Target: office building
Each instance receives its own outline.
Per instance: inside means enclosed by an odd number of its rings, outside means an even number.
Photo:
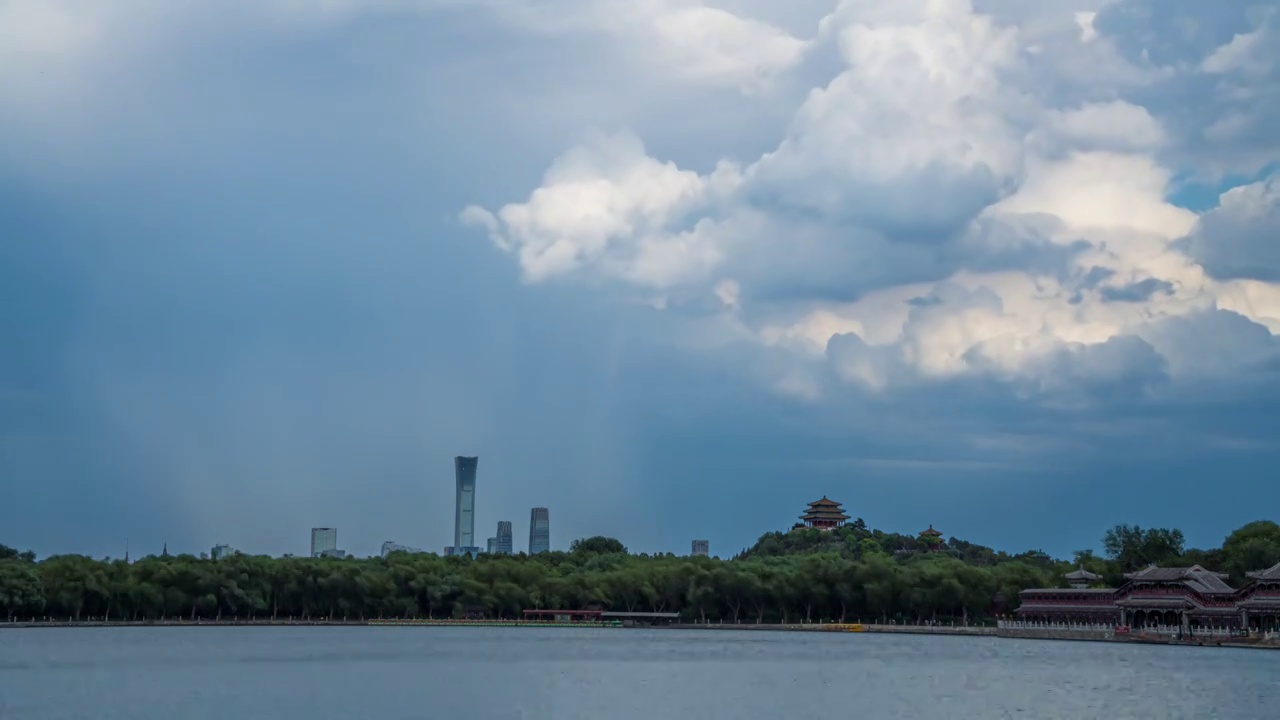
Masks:
[[[444,548],[444,554],[446,557],[457,556],[468,556],[472,558],[476,558],[480,554],[482,549],[478,547],[462,547],[448,546]]]
[[[225,544],[220,544],[212,547],[210,554],[210,558],[214,560],[221,560],[239,552],[230,546]]]
[[[497,553],[505,555],[509,555],[513,554],[513,538],[512,525],[511,521],[499,521],[497,525]]]
[[[325,550],[320,553],[319,557],[337,559],[345,559],[348,555],[344,550],[338,549],[328,549],[330,550]]]
[[[709,540],[692,540],[692,555],[705,557],[709,556]]]
[[[471,548],[476,546],[474,528],[475,492],[478,457],[456,456],[455,464],[456,494],[454,548]]]
[[[486,552],[489,554],[496,554],[498,546],[498,540],[495,536],[487,539]]]
[[[314,558],[321,557],[324,553],[333,551],[337,549],[337,532],[336,528],[312,528],[311,533],[310,556]]]
[[[549,510],[544,507],[536,507],[531,510],[531,517],[529,535],[529,555],[550,552]]]
[[[397,552],[404,552],[414,554],[423,553],[423,549],[399,544],[393,541],[386,541],[381,546],[381,557],[385,558],[392,553]]]

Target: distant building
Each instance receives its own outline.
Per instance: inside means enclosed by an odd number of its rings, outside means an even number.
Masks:
[[[220,560],[231,556],[239,552],[227,544],[220,544],[212,547],[210,554],[210,558],[214,560]]]
[[[550,550],[549,511],[546,507],[536,507],[531,510],[528,553],[532,555],[551,551]]]
[[[496,554],[498,546],[498,540],[495,536],[487,539],[486,550],[487,554]]]
[[[709,556],[709,540],[692,540],[692,555],[705,557]]]
[[[392,553],[397,552],[403,552],[415,554],[424,553],[422,549],[399,544],[392,541],[385,541],[381,547],[381,557],[386,557]]]
[[[943,539],[943,533],[937,530],[930,524],[928,528],[920,532],[918,538],[921,543],[924,547],[925,552],[936,552],[946,549],[946,545]]]
[[[1063,575],[1068,582],[1069,587],[1076,589],[1086,589],[1092,584],[1101,580],[1101,576],[1086,570],[1081,565],[1077,570]]]
[[[345,559],[348,555],[345,550],[336,549],[329,549],[321,552],[318,557],[336,559]]]
[[[469,556],[474,558],[481,554],[482,549],[474,546],[470,547],[464,547],[448,546],[444,548],[444,556]]]
[[[337,549],[337,528],[311,528],[310,557],[321,557],[324,553],[333,551]]]
[[[512,525],[511,521],[499,521],[497,525],[497,553],[505,555],[509,555],[513,554],[513,538]]]
[[[830,500],[824,495],[820,500],[811,502],[804,514],[800,517],[801,523],[796,525],[792,529],[812,528],[826,531],[841,527],[849,518],[843,511],[840,503]]]
[[[476,477],[478,466],[478,457],[455,456],[456,499],[455,508],[455,530],[453,547],[458,548],[475,546],[474,522]]]

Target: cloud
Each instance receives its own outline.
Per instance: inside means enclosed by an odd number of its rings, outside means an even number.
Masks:
[[[1280,281],[1280,177],[1272,177],[1264,181],[1234,188],[1221,195],[1219,206],[1201,216],[1188,239],[1187,252],[1199,261],[1212,276],[1224,279],[1242,278],[1271,282]]]
[[[819,24],[819,39],[837,49],[842,63],[835,76],[807,92],[777,145],[754,160],[724,157],[715,172],[700,174],[646,155],[638,139],[625,140],[625,162],[585,172],[601,200],[588,202],[561,169],[592,150],[576,150],[557,161],[527,203],[506,206],[495,215],[468,208],[503,247],[516,249],[527,277],[541,279],[582,269],[644,289],[682,287],[685,295],[732,282],[734,302],[706,305],[706,312],[727,313],[763,346],[795,352],[792,370],[769,363],[783,392],[809,397],[834,379],[877,391],[944,378],[991,376],[1021,387],[1064,387],[1091,376],[1155,388],[1139,376],[1178,381],[1187,347],[1153,341],[1165,323],[1227,307],[1264,333],[1274,324],[1266,256],[1237,253],[1255,234],[1231,231],[1275,206],[1257,187],[1231,190],[1220,208],[1203,217],[1169,202],[1175,177],[1189,171],[1165,163],[1194,155],[1185,135],[1167,133],[1168,107],[1143,104],[1145,90],[1181,77],[1188,88],[1208,75],[1241,71],[1254,46],[1222,49],[1227,19],[1183,40],[1142,38],[1136,20],[1152,10],[1142,1],[1093,7],[1086,18],[1052,6],[1032,14],[1003,3],[845,0]],[[1222,257],[1236,257],[1256,275],[1222,275],[1203,250],[1182,251],[1189,232],[1221,238]],[[552,247],[572,260],[541,273],[539,259]],[[1079,84],[1075,63],[1094,63],[1092,88]],[[1156,54],[1129,53],[1137,41],[1155,42]],[[813,361],[824,353],[832,371],[815,373]],[[1217,282],[1235,277],[1256,281],[1251,287]],[[1255,79],[1269,70],[1250,60]]]
[[[534,283],[587,268],[639,285],[664,288],[690,277],[701,277],[720,260],[714,221],[704,220],[683,231],[679,226],[690,214],[711,205],[739,182],[739,173],[727,163],[707,178],[647,156],[642,142],[630,132],[611,135],[598,134],[583,145],[561,156],[546,173],[543,184],[525,203],[505,205],[496,215],[473,205],[463,211],[463,221],[485,228],[499,248],[517,254],[525,277]]]

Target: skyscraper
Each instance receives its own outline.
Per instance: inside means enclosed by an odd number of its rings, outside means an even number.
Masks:
[[[454,547],[460,553],[463,549],[475,547],[474,520],[476,477],[479,457],[455,456],[456,495]]]
[[[692,556],[709,556],[709,540],[692,540]]]
[[[337,532],[336,528],[311,528],[311,534],[310,553],[311,557],[316,558],[321,557],[324,553],[336,551],[337,547]]]
[[[496,537],[487,538],[486,551],[487,554],[497,554],[498,541]]]
[[[499,521],[497,527],[497,553],[507,555],[513,554],[513,538],[512,525],[511,521]]]
[[[547,508],[536,507],[531,510],[531,516],[529,536],[529,554],[531,555],[550,551],[549,526],[549,512]]]

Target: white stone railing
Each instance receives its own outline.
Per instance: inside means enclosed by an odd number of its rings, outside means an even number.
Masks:
[[[1114,631],[1120,626],[1114,624],[1086,623],[1062,623],[1000,620],[998,624],[998,629],[1021,630],[1071,631],[1095,632]],[[1228,637],[1241,634],[1240,630],[1227,627],[1194,627],[1186,630],[1176,625],[1159,625],[1137,628],[1127,628],[1127,630],[1136,634],[1178,636],[1179,634],[1192,637]]]
[[[1073,631],[1092,632],[1114,632],[1116,624],[1090,623],[1063,623],[1001,620],[998,624],[998,629],[1019,630]]]

